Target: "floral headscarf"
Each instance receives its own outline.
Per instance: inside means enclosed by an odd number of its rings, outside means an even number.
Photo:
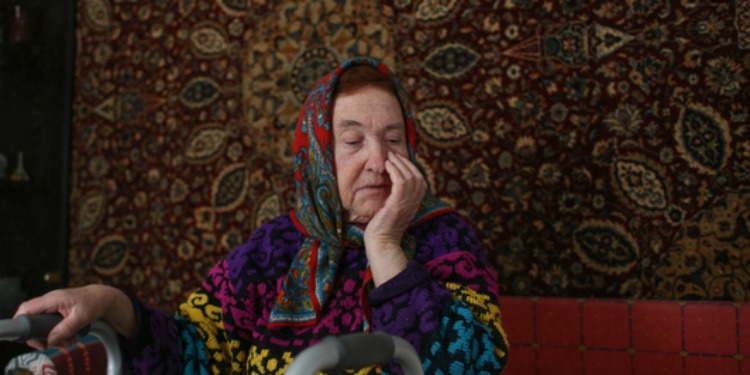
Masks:
[[[404,91],[394,74],[383,64],[371,58],[361,57],[347,60],[316,83],[308,95],[300,113],[293,144],[294,172],[298,196],[296,208],[292,215],[297,224],[307,235],[288,272],[270,316],[269,325],[314,325],[331,291],[340,259],[347,247],[359,247],[363,245],[364,226],[346,223],[337,185],[333,147],[333,128],[332,119],[333,93],[340,77],[345,70],[358,65],[370,66],[391,79],[402,107],[406,128],[408,156],[415,163],[414,155],[416,131],[410,108]],[[448,206],[427,192],[411,225],[417,224],[450,210]],[[416,249],[414,239],[406,233],[402,242],[402,247],[410,258]]]

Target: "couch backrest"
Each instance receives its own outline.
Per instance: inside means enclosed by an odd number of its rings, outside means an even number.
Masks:
[[[511,345],[508,365],[504,375],[536,374],[600,374],[611,375],[664,374],[750,374],[750,360],[744,357],[750,355],[750,303],[694,301],[688,302],[652,300],[583,299],[542,297],[502,297],[500,303],[503,323]]]

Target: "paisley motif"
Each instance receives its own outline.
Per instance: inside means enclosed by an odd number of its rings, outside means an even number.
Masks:
[[[588,41],[589,27],[583,23],[575,22],[564,26],[548,35],[542,36],[541,45],[541,54],[543,58],[557,60],[568,66],[578,66],[583,64],[590,57],[590,47]]]
[[[480,55],[472,49],[460,43],[448,43],[437,48],[428,55],[424,60],[425,70],[436,78],[446,80],[456,79],[461,77],[470,72],[480,59]]]
[[[670,186],[666,180],[666,174],[657,168],[652,166],[642,158],[637,158],[624,158],[616,161],[612,166],[612,176],[616,186],[618,195],[622,197],[628,204],[644,214],[656,214],[661,213],[667,209],[669,204],[669,195],[666,188]]]
[[[215,124],[209,124],[194,129],[188,139],[184,152],[185,158],[187,162],[197,164],[203,164],[211,162],[223,152],[226,147],[227,141],[227,132],[221,125]]]
[[[247,170],[244,164],[240,163],[236,163],[228,166],[223,170],[213,183],[211,193],[213,207],[217,213],[230,211],[238,207],[244,201],[248,188],[248,183]]]
[[[206,21],[195,26],[190,33],[189,40],[193,49],[199,57],[206,58],[213,58],[226,52],[228,48],[228,38],[224,29],[221,25],[211,21]]]
[[[425,105],[416,115],[416,120],[418,128],[425,137],[423,139],[431,144],[441,147],[450,147],[455,145],[466,139],[470,134],[465,118],[458,108],[448,103],[434,103]]]
[[[426,181],[428,185],[428,190],[433,192],[437,190],[436,187],[436,177],[434,171],[429,164],[425,158],[421,156],[420,151],[415,152],[416,163],[415,163],[425,177]]]
[[[708,286],[709,299],[722,299],[720,300],[730,299],[736,301],[747,301],[746,290],[742,280],[746,278],[748,274],[740,275],[731,274],[719,276],[713,279]]]
[[[292,69],[292,90],[299,103],[304,102],[306,96],[315,83],[322,77],[337,66],[339,62],[337,56],[331,51],[325,48],[317,48],[304,51],[296,60]]]
[[[449,17],[461,2],[460,0],[437,1],[435,0],[419,0],[416,5],[416,10],[414,16],[418,21],[427,22],[435,22],[444,20]]]
[[[264,197],[260,198],[258,203],[253,211],[253,224],[256,229],[263,224],[280,215],[282,211],[282,201],[280,196],[274,192]]]
[[[75,91],[72,95],[71,182],[71,281],[77,283],[127,281],[131,270],[151,270],[157,285],[135,282],[143,296],[169,310],[181,300],[162,298],[163,285],[192,273],[197,264],[207,270],[221,253],[207,254],[198,233],[188,240],[196,252],[192,261],[182,261],[175,252],[182,235],[210,227],[223,250],[245,241],[256,220],[254,209],[263,201],[270,207],[275,192],[287,209],[295,207],[293,196],[291,137],[305,89],[318,64],[359,54],[377,57],[397,72],[414,106],[419,135],[417,157],[437,195],[455,204],[475,225],[495,267],[506,272],[505,292],[542,295],[656,298],[746,298],[733,291],[738,284],[713,278],[726,271],[748,288],[750,281],[739,264],[750,264],[743,230],[750,218],[716,208],[696,217],[719,199],[750,184],[750,149],[747,126],[750,110],[747,74],[750,67],[750,0],[714,4],[694,1],[567,2],[430,0],[370,2],[347,0],[251,1],[243,0],[176,1],[80,0],[76,17]],[[641,253],[637,265],[625,274],[605,275],[582,263],[574,249],[573,232],[593,218],[619,223],[637,240]],[[92,270],[91,250],[105,233],[125,235],[133,251],[143,238],[174,238],[173,263],[162,265],[159,253],[139,252],[120,273],[107,278]],[[216,181],[229,165],[242,162],[256,174],[242,200],[242,189]],[[452,66],[458,55],[474,55],[459,48],[470,48],[480,56],[474,66]],[[655,269],[665,257],[674,263],[658,273],[670,287],[656,290]],[[195,222],[197,207],[209,207],[215,219]],[[240,200],[238,208],[224,213],[215,210]],[[637,293],[629,292],[628,280],[639,280]],[[591,175],[579,177],[574,170],[586,169]],[[106,174],[96,159],[106,157]],[[225,129],[203,129],[208,123]],[[725,202],[743,207],[740,199]],[[447,57],[450,44],[457,52]]]
[[[170,189],[170,202],[177,203],[183,201],[187,196],[189,192],[189,188],[185,181],[179,178],[174,180]]]
[[[125,92],[117,94],[110,95],[100,102],[94,109],[95,113],[111,122],[127,122],[152,112],[162,106],[166,101],[165,99],[151,95],[145,95],[139,92]]]
[[[147,106],[146,99],[143,95],[136,93],[123,93],[117,98],[118,102],[117,110],[118,108],[117,119],[121,121],[128,121],[139,116],[145,112]]]
[[[213,208],[206,206],[202,206],[195,209],[193,214],[195,222],[196,228],[205,231],[210,231],[214,229],[215,222],[216,216]]]
[[[582,224],[573,234],[574,249],[585,265],[605,274],[621,274],[633,269],[639,257],[639,249],[636,241],[621,225],[613,222],[601,220],[590,220]]]
[[[179,0],[179,4],[178,6],[180,14],[184,16],[189,15],[192,11],[196,4],[196,0]]]
[[[167,61],[166,57],[166,53],[163,49],[158,47],[150,48],[144,55],[144,60],[143,64],[146,69],[152,71],[165,66]]]
[[[209,77],[196,77],[186,83],[180,95],[180,102],[187,107],[195,109],[207,106],[214,102],[220,96],[220,86],[217,81]]]
[[[693,282],[689,276],[688,276],[675,279],[674,282],[669,284],[676,291],[680,291],[676,294],[682,295],[684,299],[694,299],[703,300],[708,299],[708,295],[706,287],[697,283]],[[695,261],[695,259],[691,259],[691,261]],[[700,261],[703,263],[703,260]]]
[[[107,30],[112,24],[112,9],[109,1],[101,0],[85,0],[83,3],[83,7],[85,18],[84,18],[91,27],[98,30]]]
[[[594,46],[596,57],[600,59],[609,55],[635,39],[635,36],[626,33],[610,27],[599,24],[594,24]]]
[[[116,274],[124,267],[127,261],[129,253],[129,245],[123,236],[117,235],[111,235],[100,239],[96,246],[91,257],[94,270],[99,274],[107,276]]]
[[[242,84],[243,124],[264,137],[257,137],[254,152],[263,155],[270,155],[291,167],[290,143],[286,143],[297,122],[300,107],[307,93],[305,88],[321,77],[315,77],[316,72],[332,61],[339,62],[352,55],[362,55],[376,57],[391,67],[396,67],[395,61],[396,49],[392,30],[382,27],[388,20],[383,19],[382,9],[377,2],[358,2],[351,0],[301,0],[293,1],[275,2],[273,6],[252,2],[252,16],[258,20],[250,26],[253,30],[246,42],[245,56],[242,62]]]
[[[181,259],[188,260],[192,259],[195,253],[195,247],[190,241],[182,239],[177,247],[177,254]]]
[[[226,250],[231,250],[237,247],[243,242],[244,238],[242,234],[239,230],[235,228],[231,228],[224,233],[221,238],[220,243],[222,247]]]
[[[687,160],[690,165],[702,173],[713,175],[723,169],[732,152],[731,143],[731,135],[727,121],[711,108],[696,104],[684,108],[681,112],[676,127],[675,137],[680,154]]]
[[[87,194],[82,198],[79,204],[77,220],[78,227],[77,227],[80,232],[86,232],[97,226],[101,220],[104,214],[106,206],[106,197],[104,193],[100,191],[95,191]]]
[[[464,169],[462,173],[463,178],[471,188],[486,188],[490,186],[492,176],[491,176],[489,168],[485,163],[480,160],[474,160],[466,167]]]
[[[248,0],[217,0],[218,5],[220,6],[223,11],[230,15],[235,16],[242,16],[246,14],[248,9]]]
[[[100,103],[94,108],[94,113],[95,113],[108,120],[111,122],[114,122],[117,116],[117,107],[115,97],[114,95],[108,97]]]
[[[738,46],[742,49],[750,49],[750,1],[744,0],[744,1],[735,1],[735,17],[734,21],[737,31]]]
[[[654,268],[657,297],[668,299],[696,299],[729,300],[744,302],[748,301],[747,286],[750,282],[750,188],[743,188],[736,192],[732,192],[716,199],[708,209],[701,211],[694,217],[684,223],[677,234],[674,244],[666,253],[662,260]]]

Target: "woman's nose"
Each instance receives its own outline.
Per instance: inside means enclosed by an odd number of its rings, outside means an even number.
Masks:
[[[369,147],[366,165],[366,169],[379,173],[383,173],[385,170],[385,162],[387,158],[388,149],[385,145],[380,142],[372,142]]]

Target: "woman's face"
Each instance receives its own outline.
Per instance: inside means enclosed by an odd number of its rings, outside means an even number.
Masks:
[[[392,91],[374,86],[366,86],[349,93],[339,94],[334,103],[333,118],[334,150],[338,188],[347,222],[366,223],[382,208],[391,191],[391,180],[385,168],[385,160],[389,151],[408,157],[404,119],[398,99]]]

